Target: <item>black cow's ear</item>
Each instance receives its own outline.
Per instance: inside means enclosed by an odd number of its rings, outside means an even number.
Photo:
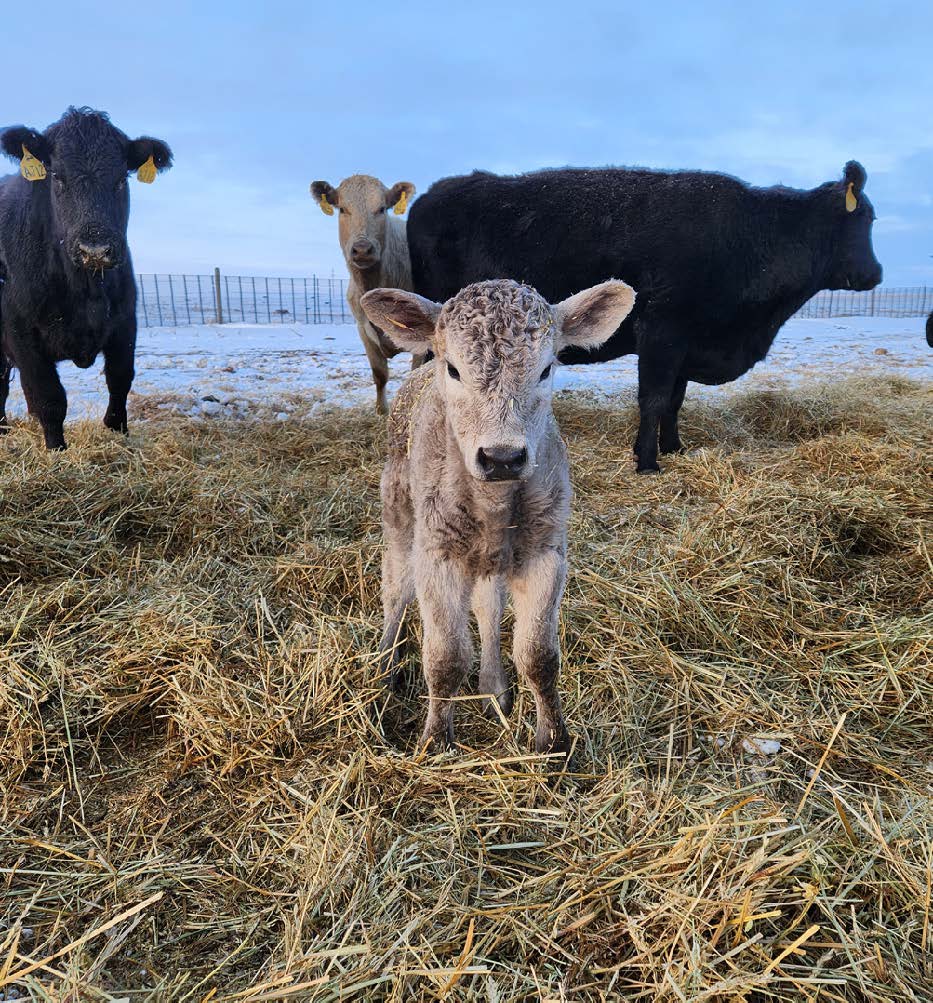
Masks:
[[[0,132],[0,143],[5,154],[18,161],[24,157],[23,146],[36,158],[48,166],[50,162],[50,148],[48,142],[43,134],[22,125],[17,125],[5,129]]]
[[[867,179],[867,174],[863,166],[858,162],[853,160],[848,162],[845,166],[844,171],[844,179],[847,184],[852,184],[854,192],[856,196],[861,194],[865,186]]]
[[[339,196],[337,190],[331,185],[325,181],[318,180],[313,182],[310,187],[310,191],[312,196],[319,204],[323,212],[327,215],[333,215],[333,207],[339,207]]]
[[[169,146],[161,140],[144,136],[129,142],[126,156],[128,170],[132,171],[137,170],[151,158],[157,171],[161,172],[168,169],[172,166],[173,156]]]
[[[441,305],[411,292],[390,288],[380,288],[367,292],[361,299],[361,305],[369,320],[387,336],[400,349],[417,354],[430,350],[435,333],[436,323],[441,310]]]

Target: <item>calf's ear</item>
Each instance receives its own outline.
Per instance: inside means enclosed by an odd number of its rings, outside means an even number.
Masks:
[[[571,346],[596,350],[614,333],[632,310],[636,294],[630,286],[620,280],[611,280],[579,292],[553,307],[557,329],[555,337],[555,351]]]
[[[2,130],[0,134],[0,145],[6,155],[18,161],[24,157],[23,146],[36,158],[49,167],[51,150],[45,136],[37,131],[22,125],[15,125]]]
[[[400,350],[422,353],[431,348],[435,332],[436,322],[441,310],[441,305],[413,293],[396,289],[379,288],[366,293],[361,299],[361,304],[369,320],[387,336]]]
[[[386,207],[391,207],[397,215],[403,214],[406,210],[408,205],[408,201],[415,192],[415,186],[410,182],[405,181],[396,183],[386,192],[385,201]]]
[[[318,203],[325,214],[329,215],[333,215],[333,207],[339,207],[339,198],[337,190],[327,182],[318,180],[311,183],[310,190],[312,196]]]
[[[126,157],[128,170],[134,171],[145,165],[151,156],[157,172],[161,172],[168,169],[172,166],[173,156],[169,146],[161,140],[146,136],[128,142]]]

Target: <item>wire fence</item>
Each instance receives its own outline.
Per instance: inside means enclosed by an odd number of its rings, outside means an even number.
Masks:
[[[844,290],[823,291],[811,298],[795,316],[804,318],[820,318],[854,316],[908,317],[929,315],[933,310],[933,288],[924,286],[917,287],[889,288],[880,287],[864,292]]]
[[[238,324],[265,324],[284,323],[325,324],[353,322],[353,318],[346,300],[346,279],[312,277],[296,278],[223,275],[216,269],[213,275],[137,274],[137,323],[143,327],[233,323]]]
[[[213,275],[141,274],[137,276],[138,295],[137,308],[138,322],[141,327],[168,326],[172,327],[220,323],[259,324],[292,323],[319,324],[352,323],[353,318],[346,300],[346,279],[311,276],[304,278],[259,277],[223,275],[216,269]],[[933,313],[933,288],[922,286],[905,288],[877,288],[868,292],[822,291],[805,304],[795,316],[805,318],[861,316],[910,317]]]

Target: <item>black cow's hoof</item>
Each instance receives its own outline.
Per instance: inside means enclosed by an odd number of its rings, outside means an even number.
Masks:
[[[638,474],[661,474],[661,468],[657,465],[652,466],[647,466],[641,467],[640,465],[637,469]]]
[[[4,435],[10,433],[11,429],[9,425],[5,419],[0,419],[0,435]]]
[[[103,422],[104,426],[113,431],[121,433],[124,435],[128,435],[128,428],[127,419],[108,414],[104,417]]]

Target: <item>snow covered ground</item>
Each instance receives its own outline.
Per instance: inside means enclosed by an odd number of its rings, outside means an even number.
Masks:
[[[374,400],[370,371],[355,325],[290,325],[213,326],[141,329],[137,353],[137,374],[129,412],[139,418],[158,411],[179,410],[190,415],[245,415],[259,411],[281,417],[320,403],[365,404]],[[933,379],[933,352],[925,342],[923,318],[856,318],[792,319],[780,333],[767,360],[738,382],[719,388],[689,387],[688,394],[728,393],[745,389],[783,386],[807,378],[830,378],[862,374],[895,373],[913,378]],[[627,357],[611,363],[560,368],[555,378],[555,389],[582,388],[633,397],[637,381],[635,357]],[[83,372],[67,362],[59,369],[69,398],[69,417],[102,416],[108,398],[101,364]],[[392,391],[409,368],[408,356],[400,355],[391,363]],[[26,412],[16,378],[8,413],[18,417]]]

